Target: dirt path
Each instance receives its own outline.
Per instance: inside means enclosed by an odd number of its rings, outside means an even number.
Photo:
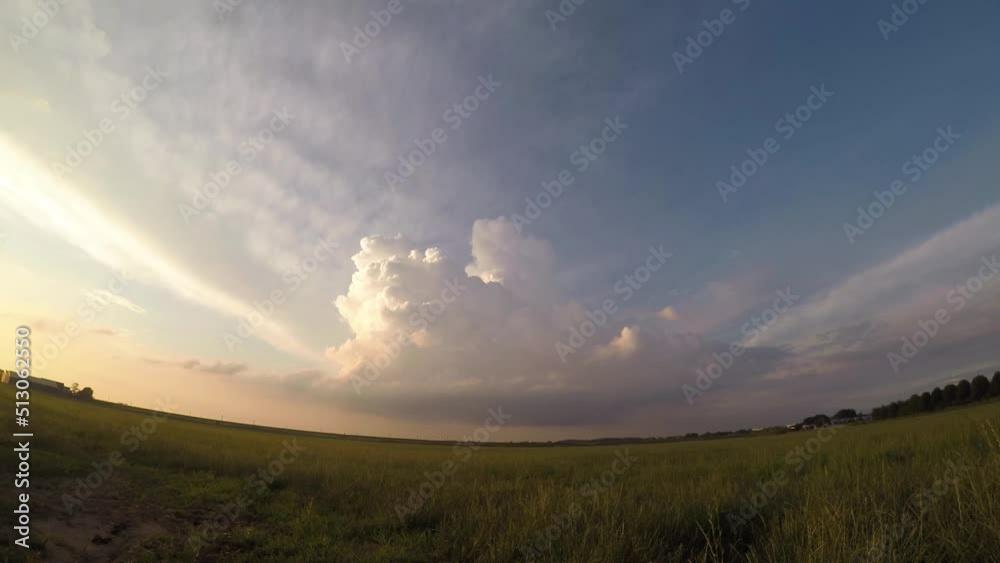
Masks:
[[[154,546],[174,543],[184,527],[176,512],[154,504],[126,474],[118,474],[99,487],[70,513],[63,495],[72,494],[77,485],[74,481],[67,480],[33,483],[33,498],[43,516],[32,524],[33,542],[43,546],[40,555],[41,560],[55,563],[98,562],[126,562],[155,560]]]

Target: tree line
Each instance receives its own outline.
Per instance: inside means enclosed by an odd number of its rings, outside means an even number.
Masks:
[[[91,400],[95,397],[92,388],[88,387],[80,388],[79,384],[74,382],[69,389],[69,393],[72,398],[87,400]]]
[[[937,411],[954,406],[964,405],[995,398],[1000,397],[1000,370],[994,374],[992,381],[983,375],[978,375],[970,381],[965,379],[956,384],[948,384],[944,388],[938,387],[929,392],[925,392],[919,395],[915,394],[905,401],[898,401],[875,408],[872,412],[872,419],[881,420]]]

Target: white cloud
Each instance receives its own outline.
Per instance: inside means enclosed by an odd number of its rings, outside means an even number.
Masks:
[[[517,405],[522,422],[561,424],[590,418],[603,420],[627,418],[643,405],[676,403],[683,399],[679,389],[722,346],[692,332],[677,332],[669,321],[641,312],[636,318],[623,311],[616,315],[563,364],[554,345],[568,338],[569,328],[586,320],[586,308],[577,303],[537,300],[546,289],[523,284],[517,274],[551,270],[554,257],[545,241],[518,235],[507,222],[477,220],[472,235],[472,264],[464,268],[435,248],[421,248],[401,237],[366,237],[354,259],[356,269],[348,292],[336,299],[337,309],[354,334],[346,343],[328,349],[327,355],[338,364],[340,381],[327,391],[350,408],[392,412],[399,416],[461,417],[475,405],[504,400]],[[759,372],[774,362],[778,355],[752,350],[747,354],[760,360],[733,370],[732,379]],[[364,376],[367,368],[378,375],[364,390],[364,402],[353,401],[349,376]],[[460,287],[460,295],[451,303],[434,309],[446,287]],[[413,344],[395,347],[398,334]]]
[[[520,235],[512,222],[504,217],[493,220],[478,220],[474,223],[471,242],[473,262],[466,267],[466,274],[480,278],[484,281],[499,283],[523,300],[534,303],[548,303],[554,298],[553,277],[555,259],[551,244],[533,237]]]

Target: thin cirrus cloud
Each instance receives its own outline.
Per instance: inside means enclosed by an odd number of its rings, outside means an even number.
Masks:
[[[165,365],[178,367],[187,370],[198,371],[211,374],[220,375],[236,375],[248,371],[249,367],[245,364],[232,362],[225,362],[217,361],[213,363],[206,363],[196,359],[184,360],[167,360],[155,358],[140,358],[140,361],[153,365]]]
[[[101,290],[85,290],[81,293],[89,300],[104,304],[112,304],[120,307],[135,313],[144,314],[147,310],[124,297],[113,293],[107,290],[99,289]]]
[[[13,146],[8,139],[0,137],[0,197],[9,209],[15,210],[24,220],[81,250],[109,268],[125,271],[128,275],[145,276],[177,296],[237,320],[247,319],[255,310],[221,290],[208,284],[142,240],[139,233],[127,229],[79,195],[64,182]],[[287,329],[270,319],[265,319],[256,332],[264,340],[279,349],[303,358],[315,358],[314,354],[297,340]]]
[[[957,284],[977,275],[983,266],[982,259],[996,256],[1000,251],[1000,206],[993,206],[959,222],[877,266],[853,275],[793,310],[759,339],[763,345],[794,341],[796,335],[814,335],[825,326],[829,329],[883,315],[908,319],[914,311],[930,318],[939,307],[950,307],[946,301],[947,292]],[[999,282],[987,285],[981,301],[989,300],[1000,288]]]

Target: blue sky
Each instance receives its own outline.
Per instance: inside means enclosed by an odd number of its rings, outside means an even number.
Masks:
[[[885,39],[878,22],[892,20],[893,2],[767,3],[760,1],[584,3],[552,27],[546,13],[560,3],[403,1],[385,24],[370,23],[390,2],[270,4],[248,0],[219,13],[210,2],[190,1],[155,7],[73,0],[31,34],[24,28],[39,6],[20,0],[0,10],[6,44],[0,67],[12,80],[3,87],[0,193],[5,279],[3,326],[33,325],[43,376],[92,383],[99,396],[142,405],[167,396],[195,414],[356,433],[437,437],[458,435],[486,409],[502,404],[512,412],[512,439],[628,434],[658,435],[782,423],[841,407],[866,408],[952,378],[1000,368],[994,345],[1000,281],[981,279],[984,288],[897,374],[888,357],[947,301],[948,290],[971,279],[998,249],[995,157],[998,147],[996,5],[984,0],[954,4],[929,0]],[[716,185],[771,136],[781,145],[760,170],[724,202]],[[898,178],[909,187],[852,245],[843,227]],[[834,93],[789,140],[776,131],[776,122],[808,101],[814,86]],[[384,176],[439,128],[446,137],[400,185],[388,187]],[[801,297],[758,338],[749,339],[742,327],[773,305],[776,291],[787,289]],[[684,390],[735,341],[748,351],[695,398]],[[903,164],[935,143],[941,127],[958,136],[915,183],[902,170]],[[574,180],[530,225],[515,218],[565,168]],[[557,349],[610,298],[617,311],[563,361]],[[673,256],[625,300],[617,285],[661,246]],[[731,22],[680,72],[674,58],[725,9]],[[575,154],[616,119],[626,126],[583,171]],[[114,126],[67,174],[54,169],[103,121]],[[276,290],[284,296],[237,345],[228,339]],[[455,281],[466,290],[424,324],[413,323]],[[228,184],[190,216],[208,182],[234,164]],[[367,367],[400,335],[408,343],[375,377]],[[106,287],[121,269],[134,278],[121,292]],[[471,99],[476,107],[457,123],[453,105]],[[378,32],[361,45],[355,37],[366,24]],[[100,314],[79,314],[98,295]],[[73,321],[83,325],[79,335],[62,336]]]

